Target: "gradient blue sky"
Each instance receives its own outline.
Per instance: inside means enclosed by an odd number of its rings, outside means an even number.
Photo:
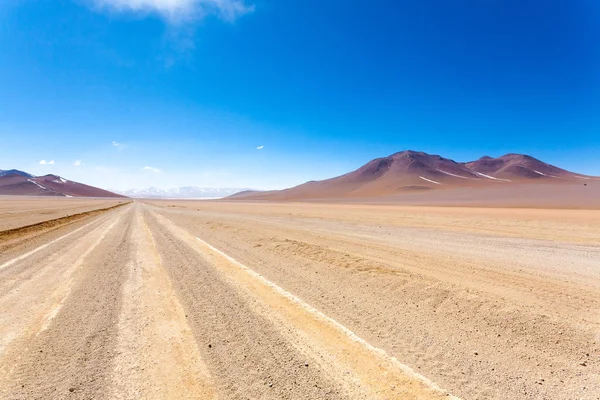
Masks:
[[[278,188],[342,174],[376,157],[411,148],[466,161],[485,155],[497,156],[509,152],[523,152],[580,173],[600,175],[600,4],[594,0],[565,1],[493,0],[322,1],[318,0],[2,0],[0,10],[0,169],[18,168],[37,174],[56,173],[68,178],[114,189],[154,186],[166,188],[187,185],[229,187]]]

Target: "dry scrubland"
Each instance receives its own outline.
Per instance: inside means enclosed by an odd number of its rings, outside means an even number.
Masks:
[[[1,230],[14,229],[0,238],[0,398],[83,398],[360,399],[421,399],[457,397],[468,399],[600,399],[600,210],[587,210],[415,207],[392,205],[170,201],[136,202],[22,231],[13,228],[78,212],[115,205],[114,201],[43,200],[22,203],[0,200]],[[14,217],[20,206],[29,215]]]

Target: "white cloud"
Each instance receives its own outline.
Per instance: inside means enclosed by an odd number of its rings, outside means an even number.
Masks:
[[[101,9],[108,9],[109,11],[126,12],[156,13],[171,22],[180,22],[201,19],[209,15],[217,15],[222,19],[231,22],[241,16],[255,10],[253,5],[247,6],[243,0],[88,0]]]
[[[265,147],[262,145],[260,146],[259,147],[258,145],[257,150],[261,150]]]
[[[38,163],[41,165],[54,165],[55,163],[55,161],[53,160],[48,161],[44,160],[42,160]]]
[[[83,162],[80,160],[76,160],[75,162],[74,160],[73,166],[79,166],[83,165]]]
[[[143,166],[143,170],[147,170],[152,172],[155,173],[161,173],[162,171],[160,169],[149,166],[145,166],[144,168]]]

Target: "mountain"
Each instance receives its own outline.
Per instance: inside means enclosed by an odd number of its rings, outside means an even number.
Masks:
[[[268,199],[279,200],[363,197],[378,197],[410,192],[436,190],[455,187],[479,187],[491,185],[525,183],[537,183],[598,182],[598,178],[573,173],[546,163],[527,155],[519,154],[507,154],[497,158],[483,157],[475,161],[462,163],[437,155],[432,155],[418,151],[406,150],[389,156],[375,159],[354,171],[337,177],[320,181],[312,181],[287,189],[279,191],[249,193],[243,196],[236,196],[231,199]]]
[[[0,195],[20,195],[43,196],[82,197],[126,197],[121,195],[108,191],[76,182],[67,180],[59,176],[51,174],[37,177],[22,171],[14,170],[9,170],[0,172]]]
[[[466,167],[482,176],[490,176],[501,179],[515,180],[524,179],[558,178],[567,179],[574,179],[578,178],[585,179],[585,177],[565,170],[546,163],[527,155],[519,154],[509,154],[496,158],[485,156],[475,161],[469,162],[464,164]]]
[[[257,196],[264,196],[272,193],[276,193],[279,191],[270,191],[250,190],[245,190],[241,191],[226,197],[228,199],[237,199],[235,200],[243,199],[247,198],[250,199]]]
[[[14,169],[10,169],[12,170],[0,170],[0,177],[6,176],[9,175],[16,175],[23,176],[29,178],[33,178],[34,176],[26,172]]]
[[[147,198],[196,199],[223,198],[247,190],[243,188],[203,188],[192,186],[188,186],[184,187],[167,189],[161,189],[153,187],[145,189],[132,189],[124,191],[116,191],[116,192],[129,197],[138,198]]]

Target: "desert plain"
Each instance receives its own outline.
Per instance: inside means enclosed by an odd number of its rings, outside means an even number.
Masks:
[[[8,197],[0,200],[0,398],[5,399],[586,399],[600,399],[600,209],[519,208],[311,202],[193,201]]]

